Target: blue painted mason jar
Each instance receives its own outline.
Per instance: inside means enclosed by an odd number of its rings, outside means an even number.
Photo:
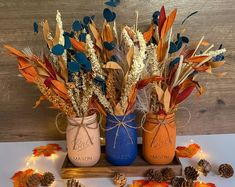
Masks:
[[[109,162],[114,165],[120,166],[124,166],[129,165],[134,161],[137,155],[137,132],[136,128],[137,126],[135,120],[136,115],[132,113],[125,116],[115,116],[108,114],[106,118],[106,148],[105,146],[106,152],[106,157]]]

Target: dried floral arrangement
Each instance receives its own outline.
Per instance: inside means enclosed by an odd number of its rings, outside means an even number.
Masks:
[[[20,51],[8,45],[4,45],[8,53],[17,57],[19,70],[22,75],[28,82],[36,84],[42,95],[36,103],[35,108],[39,105],[41,101],[48,99],[53,105],[53,107],[59,109],[70,117],[76,117],[86,116],[89,108],[96,107],[105,115],[109,113],[117,115],[122,115],[132,112],[137,92],[136,84],[144,67],[143,61],[145,57],[146,48],[146,44],[142,33],[135,29],[125,26],[122,30],[120,36],[118,35],[115,18],[116,14],[106,7],[103,12],[104,20],[102,32],[99,31],[94,21],[94,16],[85,16],[82,22],[78,20],[73,22],[71,32],[64,31],[60,12],[57,10],[55,35],[53,37],[47,20],[41,22],[43,36],[48,48],[40,57],[36,55],[28,48]],[[38,25],[35,21],[34,26],[34,32],[39,33]]]
[[[160,11],[156,11],[153,15],[153,18],[149,28],[143,35],[147,44],[147,57],[145,61],[145,65],[146,67],[142,73],[143,74],[142,81],[144,82],[146,77],[147,78],[156,76],[162,78],[162,79],[148,85],[139,91],[137,98],[137,109],[144,112],[165,113],[169,113],[174,112],[177,108],[177,106],[189,96],[196,87],[197,91],[196,95],[199,96],[205,92],[205,87],[200,83],[197,80],[198,75],[203,72],[219,77],[223,76],[227,73],[213,73],[213,69],[221,66],[225,63],[223,54],[227,51],[220,46],[218,50],[211,50],[214,46],[205,41],[203,36],[198,43],[189,43],[189,38],[183,35],[184,30],[174,35],[172,31],[173,24],[175,20],[177,11],[175,8],[167,17],[164,6],[163,6]],[[182,24],[191,16],[198,12],[194,12],[185,19]]]

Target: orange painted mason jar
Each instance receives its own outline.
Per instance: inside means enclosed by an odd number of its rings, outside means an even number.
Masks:
[[[175,155],[176,135],[176,133],[175,114],[173,113],[165,115],[165,114],[148,113],[146,116],[146,120],[143,126],[144,127],[143,134],[143,154],[144,158],[148,163],[156,165],[158,164],[162,165],[171,163]]]

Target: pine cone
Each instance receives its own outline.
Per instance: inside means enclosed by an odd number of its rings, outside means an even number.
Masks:
[[[28,187],[32,187],[39,186],[40,182],[42,178],[42,176],[40,174],[36,173],[34,174],[33,174],[29,177],[27,181],[27,185]]]
[[[181,185],[180,187],[195,187],[195,183],[191,180],[187,180],[189,181],[184,181]]]
[[[161,171],[157,170],[158,171],[155,171],[154,177],[154,181],[159,182],[163,182],[164,180],[164,178]]]
[[[148,181],[154,181],[155,179],[155,174],[153,169],[149,169],[146,173],[146,175],[145,175]]]
[[[209,162],[204,159],[201,159],[198,163],[197,169],[201,172],[202,172],[204,176],[208,176],[207,175],[211,170],[212,168]]]
[[[197,179],[199,175],[198,171],[193,167],[191,166],[187,166],[189,167],[186,167],[184,171],[186,179],[188,180],[192,180],[193,181],[197,180]]]
[[[43,175],[41,182],[41,185],[44,186],[49,186],[54,182],[55,178],[53,174],[49,172],[45,172]]]
[[[185,182],[185,179],[182,177],[175,177],[171,182],[172,186],[175,187],[182,187],[180,186],[184,183],[182,182]]]
[[[171,182],[175,177],[175,173],[173,169],[171,168],[163,168],[161,171],[163,178],[163,180],[167,182]]]
[[[219,167],[218,171],[220,176],[225,178],[229,178],[233,176],[234,172],[233,167],[229,164],[221,164]]]
[[[124,174],[119,173],[115,173],[114,178],[113,176],[113,181],[116,186],[121,187],[122,187],[126,184],[127,180]]]

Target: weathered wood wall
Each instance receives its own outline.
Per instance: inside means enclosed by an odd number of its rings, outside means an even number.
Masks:
[[[63,139],[64,137],[57,132],[54,125],[54,120],[57,112],[47,108],[48,105],[44,104],[36,110],[31,109],[39,95],[37,89],[25,83],[23,79],[19,77],[15,60],[5,54],[2,48],[2,44],[10,44],[20,49],[28,46],[40,52],[42,43],[40,37],[35,37],[33,33],[32,24],[34,20],[48,19],[50,24],[54,26],[56,10],[60,10],[62,14],[65,27],[69,28],[72,21],[76,18],[80,19],[86,15],[96,15],[96,19],[101,23],[102,19],[102,11],[104,7],[104,0],[63,0],[42,0],[38,1],[24,0],[0,0],[0,107],[0,141],[48,140],[51,139]],[[182,105],[186,107],[192,112],[192,119],[190,125],[178,129],[178,134],[201,134],[224,133],[235,133],[235,69],[234,65],[235,55],[235,0],[145,0],[121,0],[120,6],[115,9],[118,15],[118,22],[124,24],[133,24],[135,20],[134,11],[139,9],[139,24],[142,28],[149,23],[153,12],[159,9],[163,3],[168,11],[175,7],[178,8],[178,15],[174,30],[178,31],[181,21],[189,14],[197,10],[200,12],[186,22],[187,32],[192,41],[198,41],[202,35],[205,35],[207,40],[214,42],[216,47],[223,43],[228,51],[226,54],[227,63],[222,71],[228,71],[228,75],[220,80],[210,76],[205,76],[202,78],[207,88],[207,92],[202,98],[190,100]],[[180,111],[178,115],[179,121],[183,124],[187,116],[184,111]]]

